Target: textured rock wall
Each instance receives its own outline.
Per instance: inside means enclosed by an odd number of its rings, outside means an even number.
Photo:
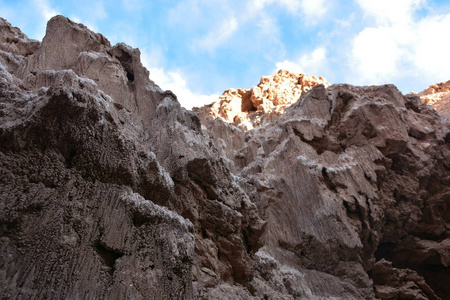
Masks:
[[[423,102],[431,106],[443,116],[450,119],[450,81],[442,82],[431,86],[418,94]]]
[[[257,248],[257,241],[264,224],[257,214],[257,209],[225,166],[223,160],[200,129],[199,120],[194,114],[182,109],[171,91],[163,91],[148,78],[148,71],[139,63],[139,51],[122,44],[111,46],[107,39],[59,15],[49,21],[46,35],[41,44],[31,40],[1,19],[0,84],[0,199],[0,226],[1,234],[0,277],[2,297],[8,299],[77,299],[81,298],[136,299],[191,299],[200,296],[206,289],[225,283],[231,285],[247,282],[253,276],[251,255]]]
[[[250,90],[228,90],[217,103],[197,109],[199,116],[180,107],[175,95],[158,87],[141,64],[139,50],[123,44],[112,46],[106,38],[61,16],[49,20],[46,35],[42,42],[32,40],[0,18],[0,295],[5,299],[317,299],[448,299],[449,261],[450,135],[449,124],[415,95],[404,96],[393,86],[370,87],[330,86],[322,79],[282,71],[273,76],[263,78],[258,86]]]
[[[243,179],[243,184],[267,225],[262,237],[263,247],[256,253],[257,276],[253,282],[255,291],[270,291],[257,296],[281,294],[307,298],[340,296],[344,299],[430,299],[449,298],[450,292],[444,282],[450,280],[448,255],[450,247],[449,224],[450,174],[449,123],[442,123],[442,118],[415,95],[403,96],[394,86],[358,87],[343,85],[324,86],[318,85],[273,120],[248,131],[244,131],[220,118],[208,118],[210,106],[198,111],[206,129],[223,155],[227,155],[230,168]],[[230,136],[239,137],[230,144]]]
[[[329,86],[329,83],[322,77],[309,76],[304,74],[296,74],[285,70],[281,70],[272,76],[263,76],[258,85],[250,89],[227,89],[219,99],[219,100],[209,105],[199,108],[194,108],[201,118],[205,118],[210,115],[213,119],[220,118],[227,122],[239,127],[245,131],[249,130],[266,122],[269,122],[277,116],[283,113],[285,108],[294,103],[305,93],[318,84]]]

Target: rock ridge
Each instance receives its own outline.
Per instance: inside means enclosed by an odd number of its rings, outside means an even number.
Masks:
[[[254,205],[229,171],[207,137],[201,132],[199,119],[192,113],[181,108],[174,93],[160,89],[149,77],[149,72],[140,64],[139,51],[124,44],[111,45],[106,38],[62,16],[56,16],[49,21],[46,35],[41,43],[29,39],[2,19],[0,28],[2,37],[14,36],[18,39],[2,38],[0,57],[0,204],[1,256],[0,260],[1,296],[6,299],[27,298],[65,299],[94,298],[123,299],[198,299],[221,282],[233,286],[252,279],[251,256],[258,248],[258,238],[264,225]],[[32,50],[23,51],[21,44]]]
[[[431,106],[443,116],[450,119],[450,81],[442,82],[431,86],[418,94],[423,102]]]
[[[316,278],[347,288],[341,291],[344,298],[417,299],[447,299],[450,294],[443,282],[449,279],[447,252],[449,240],[449,223],[448,206],[450,177],[448,164],[450,131],[448,122],[416,95],[403,96],[394,85],[358,87],[345,85],[317,85],[291,105],[284,108],[284,112],[259,126],[246,131],[235,122],[214,114],[211,108],[221,102],[196,110],[206,130],[223,156],[227,156],[229,168],[246,182],[246,189],[267,224],[262,239],[263,248],[258,252],[273,262],[270,271],[265,268],[263,276],[273,279],[280,265],[299,271],[305,278],[312,275],[305,270],[314,270]],[[299,296],[308,298],[308,291],[299,287],[308,286],[297,277],[294,281]],[[286,292],[293,294],[285,284]]]
[[[220,117],[225,121],[235,125],[244,130],[249,130],[261,125],[265,121],[269,121],[277,115],[282,114],[285,108],[295,102],[305,93],[318,84],[322,84],[327,87],[330,85],[323,77],[317,77],[304,74],[297,74],[284,70],[280,70],[274,75],[261,77],[260,83],[256,86],[250,89],[228,89],[220,96],[218,101],[204,107],[193,109],[201,116],[211,116],[215,119]]]
[[[45,38],[40,42],[28,39],[19,29],[0,18],[0,293],[3,299],[315,299],[448,299],[449,260],[450,124],[416,95],[403,95],[392,85],[361,87],[328,84],[324,79],[281,71],[273,76],[264,77],[254,89],[230,89],[214,104],[196,110],[196,114],[181,107],[174,93],[160,89],[140,62],[140,51],[121,43],[113,46],[104,36],[60,15],[49,20]]]

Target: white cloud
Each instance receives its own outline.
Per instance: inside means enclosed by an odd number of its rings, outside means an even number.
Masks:
[[[253,0],[249,6],[250,9],[254,11],[259,11],[263,9],[267,4],[273,2],[273,0]]]
[[[300,13],[304,14],[309,21],[313,18],[318,18],[323,16],[327,10],[328,6],[326,5],[325,0],[253,0],[252,3],[252,8],[258,11],[262,10],[268,5],[272,4],[276,4],[284,8],[292,14],[296,14]]]
[[[233,17],[225,20],[217,27],[208,33],[207,35],[196,42],[197,43],[196,47],[210,51],[214,51],[218,47],[220,46],[228,40],[238,28],[238,24],[237,20]]]
[[[450,26],[450,14],[431,17],[422,20],[416,30],[416,37],[414,47],[413,59],[417,68],[421,73],[430,78],[431,82],[446,80],[450,79],[450,60],[449,56],[450,52],[450,39],[447,37]]]
[[[223,2],[215,13],[219,15],[229,15],[221,23],[212,18],[210,21],[214,22],[211,30],[204,36],[196,41],[194,48],[204,49],[212,52],[227,42],[241,28],[251,23],[255,23],[264,26],[264,32],[260,32],[259,35],[271,32],[270,40],[279,44],[279,35],[277,27],[278,20],[272,17],[272,12],[269,5],[276,5],[284,9],[294,15],[303,15],[305,18],[305,23],[309,24],[314,23],[327,12],[328,7],[325,3],[325,0],[253,0],[247,2],[245,6],[241,4],[223,4],[229,2]],[[202,18],[202,12],[207,15],[209,7],[205,4],[199,5],[198,0],[190,4],[188,9],[183,4],[183,11],[179,8],[171,12],[171,19],[177,16],[179,20],[180,12],[182,12],[183,16],[187,14],[186,9],[193,15],[188,22],[198,22],[197,18]],[[271,30],[267,26],[272,26],[275,28]]]
[[[450,60],[446,58],[450,52],[450,41],[447,37],[450,26],[450,14],[437,16],[431,16],[415,19],[414,14],[423,2],[422,0],[406,0],[390,1],[386,0],[370,1],[357,0],[366,14],[374,18],[376,26],[366,28],[357,34],[353,40],[351,52],[349,56],[350,63],[355,74],[351,80],[356,84],[378,84],[390,82],[397,82],[414,76],[425,82],[431,83],[450,79]]]
[[[325,0],[302,0],[300,5],[303,12],[307,18],[307,19],[311,20],[315,18],[319,18],[323,16],[327,11],[327,7],[328,7],[325,2]]]
[[[297,63],[292,61],[286,60],[283,61],[279,62],[276,63],[276,69],[271,72],[272,73],[276,73],[278,69],[279,70],[281,69],[296,73],[304,73],[303,68]]]
[[[299,10],[301,6],[301,1],[306,1],[304,0],[253,0],[251,3],[251,8],[256,11],[260,11],[264,9],[265,9],[265,7],[271,4],[276,4],[283,7],[291,13],[294,14],[298,13]]]
[[[357,0],[357,2],[363,10],[366,16],[370,16],[375,20],[377,24],[381,25],[396,24],[404,24],[412,21],[413,12],[422,5],[425,4],[425,0]]]
[[[37,22],[36,23],[34,36],[41,41],[44,36],[46,31],[46,24],[50,18],[51,19],[54,16],[60,14],[57,10],[53,9],[46,0],[34,0],[34,3],[37,9],[41,14],[43,18],[41,21]]]
[[[160,57],[161,53],[159,51],[151,52],[143,51],[142,53],[141,60],[143,64],[150,72],[150,79],[154,81],[160,87],[165,90],[170,90],[175,93],[180,104],[187,109],[191,109],[196,106],[197,107],[214,102],[219,98],[219,94],[214,94],[206,95],[194,92],[188,87],[187,77],[180,71],[167,70],[162,67],[158,67],[156,62],[160,61]]]
[[[299,9],[302,5],[304,3],[302,3],[298,0],[275,0],[272,2],[274,2],[282,6],[287,9],[290,13],[297,13]],[[304,2],[304,1],[305,0],[301,1]]]
[[[252,0],[248,6],[249,10],[250,10],[257,13],[263,10],[269,5],[274,4],[274,3],[285,8],[286,9],[291,13],[297,13],[299,8],[300,8],[300,0]]]
[[[273,73],[280,69],[284,69],[292,72],[299,73],[305,73],[303,74],[322,76],[325,72],[327,61],[327,50],[323,47],[317,47],[313,52],[304,54],[294,61],[287,60],[280,62],[276,63],[276,69]]]
[[[38,8],[45,19],[46,22],[54,16],[59,14],[56,10],[51,7],[46,0],[35,0],[35,3]]]
[[[177,95],[178,100],[182,106],[188,109],[192,109],[192,107],[197,107],[214,102],[219,98],[219,94],[205,95],[193,92],[189,87],[185,76],[181,72],[177,71],[167,71],[162,68],[150,68],[150,78],[164,90],[170,90]]]
[[[395,31],[388,27],[380,27],[378,28],[367,28],[358,34],[354,40],[352,53],[354,68],[357,74],[362,75],[362,80],[378,84],[388,80],[395,76],[396,72],[398,72],[399,63],[403,56],[402,53],[402,48],[396,37]]]
[[[92,23],[91,22],[80,19],[78,16],[73,16],[73,15],[69,17],[70,19],[71,20],[76,23],[80,23],[86,26],[90,30],[94,32],[98,32],[99,31],[97,27],[97,26]]]
[[[276,23],[276,20],[274,19],[269,15],[263,14],[263,17],[258,19],[255,23],[258,27],[260,33],[265,36],[270,37],[274,40],[278,40],[277,38],[279,35],[279,28]]]
[[[84,24],[86,26],[91,30],[95,32],[100,32],[96,24],[97,21],[106,19],[108,16],[102,1],[97,2],[93,3],[88,7],[84,7],[80,12],[79,10],[78,15],[71,15],[69,18],[75,22]],[[130,34],[124,36],[129,38]],[[123,41],[128,42],[128,39]],[[130,33],[130,28],[127,28],[129,31]],[[121,26],[124,27],[126,26]]]

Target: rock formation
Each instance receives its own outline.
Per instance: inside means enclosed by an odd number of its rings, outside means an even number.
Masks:
[[[258,85],[250,89],[229,89],[225,91],[218,101],[201,108],[193,108],[199,115],[210,115],[214,118],[221,118],[229,123],[239,127],[245,131],[261,125],[264,122],[272,120],[276,116],[283,113],[285,108],[298,101],[299,98],[313,87],[319,84],[324,84],[326,87],[330,85],[322,76],[318,79],[314,76],[310,76],[303,74],[295,74],[285,70],[281,70],[273,76],[263,76]]]
[[[450,119],[450,79],[449,81],[436,84],[431,86],[418,94],[423,102],[431,106],[443,116]]]
[[[140,51],[123,44],[111,45],[105,37],[59,15],[49,21],[43,42],[31,40],[5,20],[0,20],[0,295],[5,299],[428,299],[449,298],[450,189],[450,125],[415,95],[403,96],[394,86],[360,87],[327,84],[325,80],[281,71],[275,76],[263,78],[258,86],[250,90],[228,90],[217,103],[196,110],[199,116],[181,107],[173,93],[159,89],[140,62]]]
[[[46,35],[41,44],[33,41],[1,19],[0,86],[0,199],[0,219],[1,241],[0,270],[1,294],[3,299],[192,299],[208,288],[226,282],[230,284],[245,283],[252,278],[252,257],[264,224],[256,209],[207,138],[201,131],[198,116],[181,108],[173,93],[162,90],[149,79],[147,70],[140,64],[139,51],[122,44],[111,46],[107,39],[59,15],[49,21]]]
[[[449,127],[434,110],[422,103],[417,95],[404,96],[392,85],[372,87],[357,87],[346,85],[317,85],[294,104],[285,108],[284,113],[248,131],[234,122],[212,110],[222,99],[211,105],[197,110],[204,126],[222,155],[227,157],[228,167],[245,182],[247,193],[258,207],[260,214],[267,223],[258,253],[257,268],[262,279],[254,290],[267,290],[266,284],[279,293],[308,298],[336,296],[335,287],[340,287],[339,295],[345,299],[379,298],[384,299],[443,299],[450,297],[450,291],[444,283],[450,281],[449,266],[450,241],[449,230],[450,168]],[[301,280],[310,279],[328,284],[319,287]],[[288,277],[280,277],[280,272],[287,269],[296,271]]]

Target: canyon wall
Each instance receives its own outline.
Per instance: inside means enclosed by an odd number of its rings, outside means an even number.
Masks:
[[[311,82],[313,88],[298,101],[271,120],[249,130],[212,110],[216,104],[195,110],[221,154],[227,157],[230,169],[244,179],[247,192],[267,223],[259,252],[271,258],[276,264],[298,270],[303,278],[311,278],[308,272],[315,271],[316,281],[327,283],[327,288],[340,287],[347,298],[365,298],[374,290],[377,299],[445,299],[450,295],[445,283],[449,280],[449,181],[449,124],[430,107],[423,103],[417,95],[404,96],[392,85],[365,87],[356,87],[348,85],[327,85]],[[304,75],[280,71],[277,76],[302,78]]]
[[[436,84],[431,86],[418,94],[423,102],[431,106],[443,116],[450,119],[450,79],[449,81]]]
[[[402,95],[394,86],[358,87],[347,85],[329,85],[324,79],[282,71],[273,76],[263,77],[259,85],[251,89],[228,90],[216,103],[195,110],[197,114],[182,108],[173,92],[161,90],[141,63],[139,50],[121,43],[113,46],[105,37],[61,16],[50,19],[43,42],[31,40],[4,19],[0,20],[0,295],[5,299],[337,299],[436,299],[449,297],[449,266],[450,132],[447,120],[421,101],[418,95]]]

